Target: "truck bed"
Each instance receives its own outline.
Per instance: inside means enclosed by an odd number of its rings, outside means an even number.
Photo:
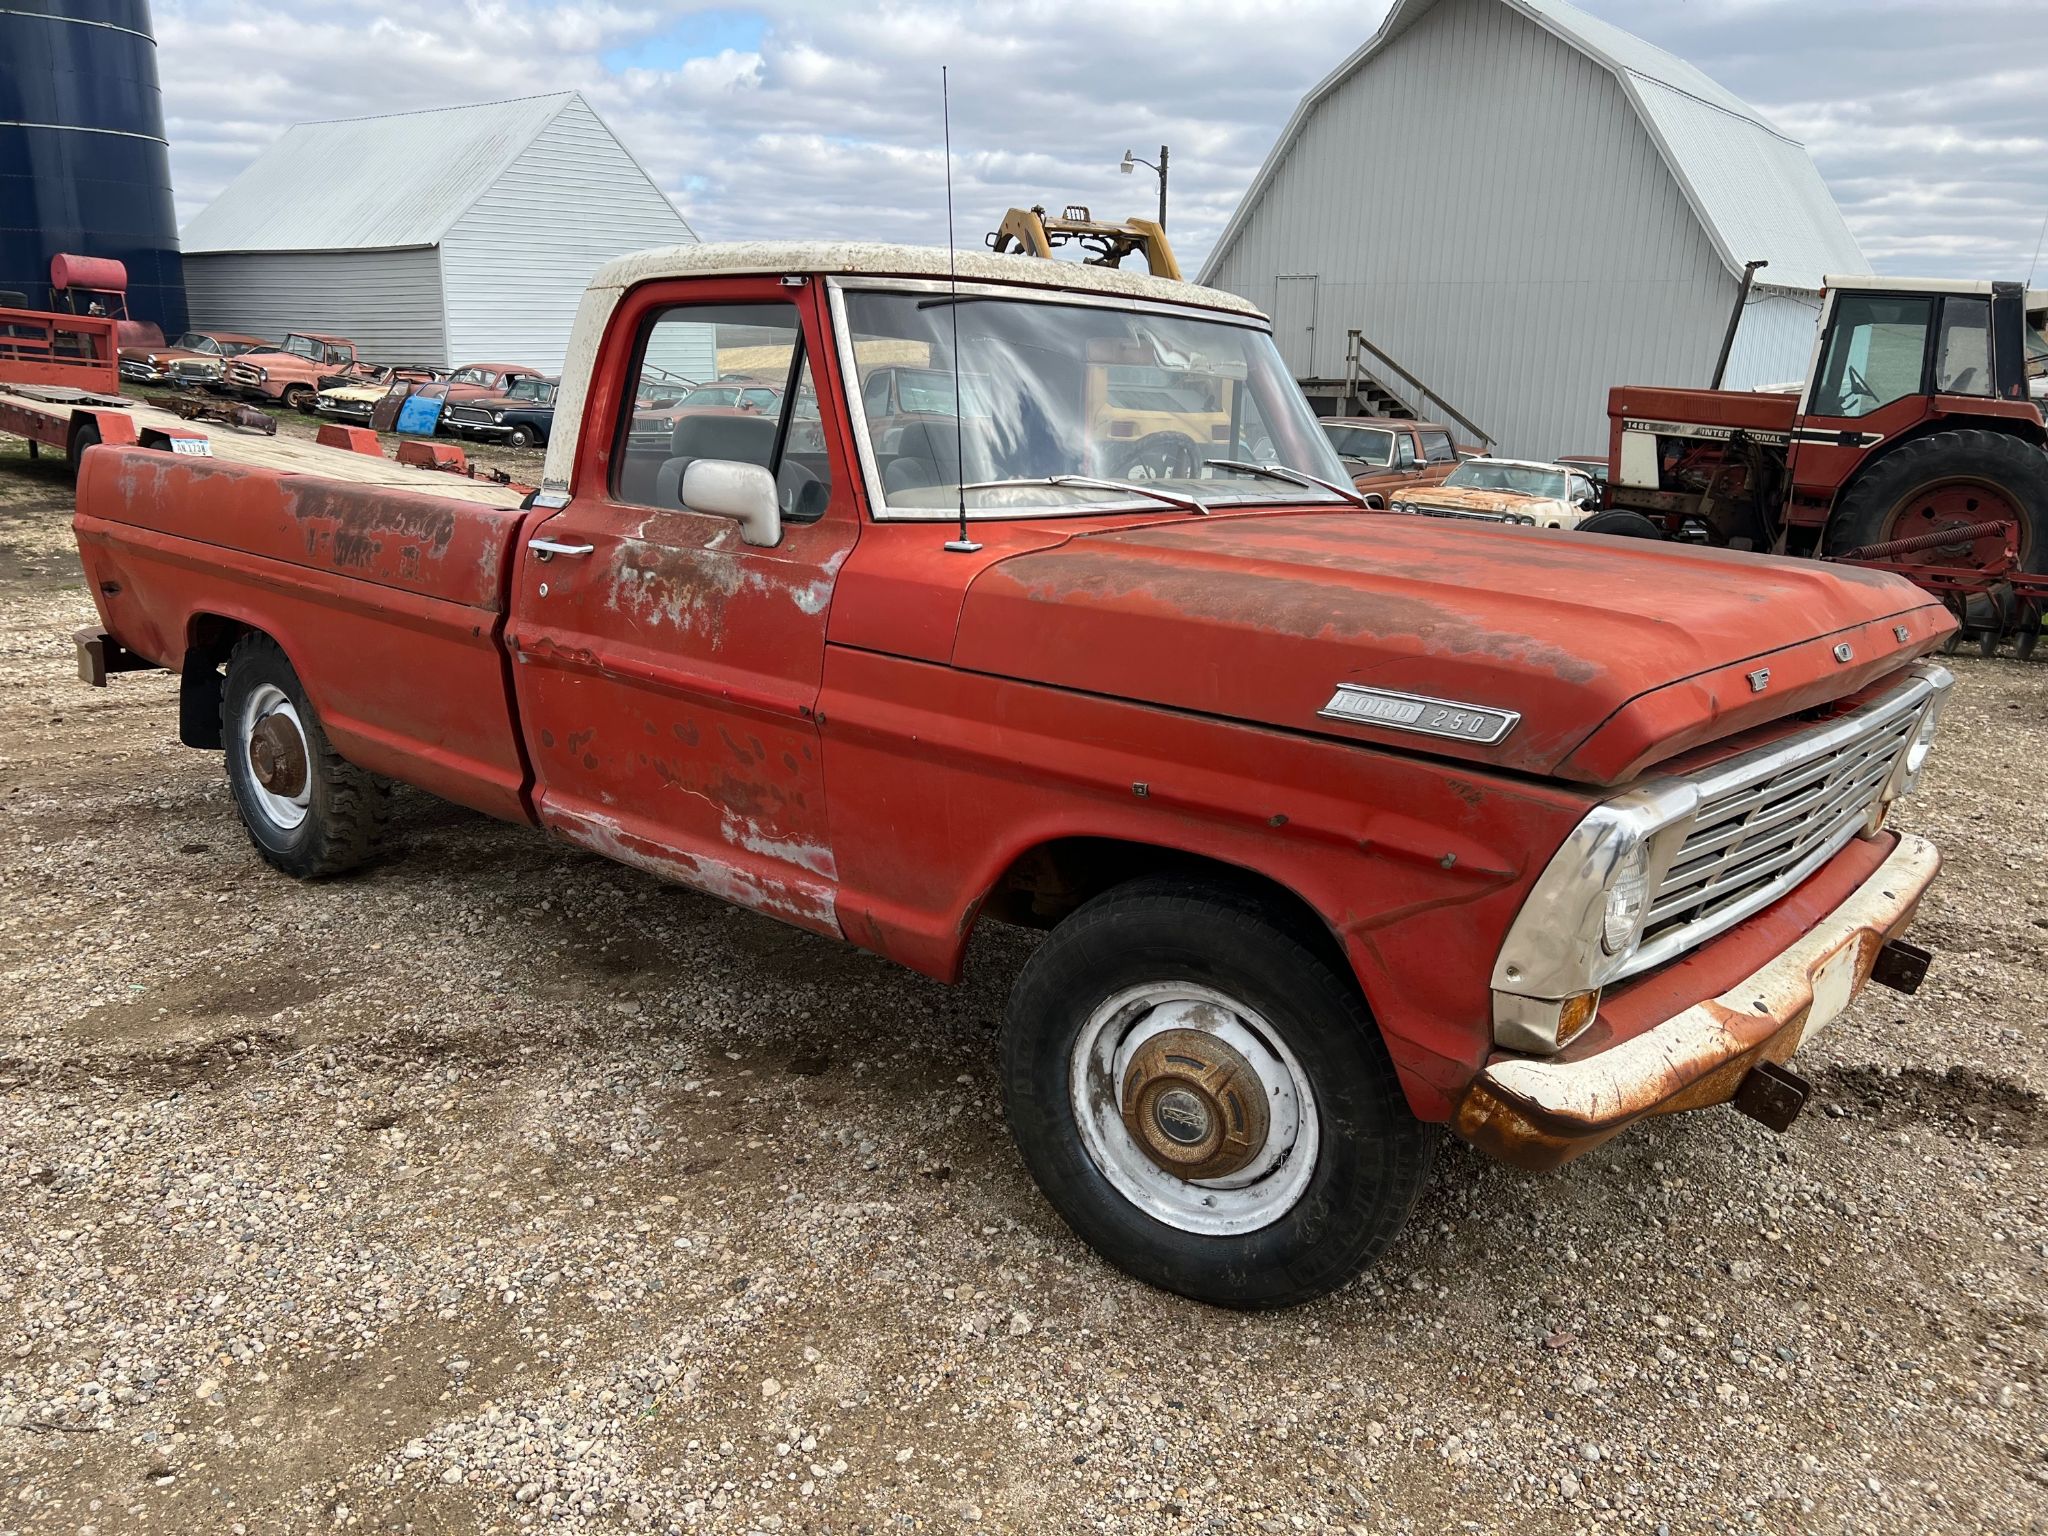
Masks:
[[[0,431],[63,451],[77,413],[84,411],[105,422],[109,417],[133,423],[127,442],[147,442],[154,433],[166,438],[204,439],[210,446],[212,460],[293,474],[315,475],[360,486],[412,491],[499,508],[516,509],[526,493],[524,489],[415,467],[383,456],[355,452],[280,433],[274,437],[219,424],[185,420],[168,409],[130,397],[0,383]],[[102,427],[102,441],[114,444],[119,438]]]
[[[212,672],[245,625],[262,629],[291,657],[336,749],[359,765],[494,815],[525,820],[525,772],[502,641],[512,565],[525,518],[519,492],[332,449],[284,460],[317,464],[318,474],[140,448],[101,446],[85,455],[78,483],[76,534],[102,627],[130,652],[172,670]],[[275,440],[241,438],[236,447],[279,448]]]

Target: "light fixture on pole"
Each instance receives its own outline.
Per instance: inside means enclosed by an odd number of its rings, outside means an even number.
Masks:
[[[1143,166],[1156,172],[1159,183],[1159,193],[1158,224],[1163,231],[1166,227],[1169,148],[1163,144],[1159,150],[1159,158],[1157,164],[1135,157],[1131,151],[1127,150],[1120,164],[1120,171],[1125,175],[1134,174],[1134,166]]]

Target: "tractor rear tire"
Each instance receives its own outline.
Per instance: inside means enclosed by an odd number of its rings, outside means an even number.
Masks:
[[[2029,572],[2048,570],[2048,452],[2016,436],[1987,429],[1958,429],[1911,440],[1884,455],[1855,481],[1827,525],[1824,537],[1825,552],[1834,556],[1926,530],[1910,525],[1923,499],[1944,488],[1959,493],[1964,505],[1950,517],[1957,521],[1976,512],[1975,500],[1967,497],[1967,487],[1976,486],[1989,492],[1977,521],[1990,521],[2016,511],[2021,525],[2021,568]],[[1924,564],[1956,564],[1939,549],[1924,552]]]
[[[1626,509],[1606,509],[1593,514],[1582,521],[1574,531],[1587,534],[1660,540],[1665,537],[1663,530],[1653,521],[1641,513]]]

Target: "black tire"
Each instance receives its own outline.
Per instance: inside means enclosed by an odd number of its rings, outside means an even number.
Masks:
[[[87,420],[74,428],[67,443],[67,467],[74,485],[80,472],[84,452],[92,446],[100,444],[102,440],[101,434],[96,424]]]
[[[509,440],[513,447],[530,448],[538,445],[538,437],[534,428],[524,424],[518,424],[511,429]]]
[[[387,784],[335,754],[301,683],[281,648],[270,637],[252,632],[237,642],[229,656],[220,716],[228,782],[242,822],[259,854],[273,866],[299,879],[326,878],[356,867],[374,855],[388,827],[390,796]],[[295,794],[302,802],[296,822],[280,806]],[[272,734],[260,743],[252,739],[267,727]]]
[[[1161,875],[1134,880],[1092,899],[1058,925],[1026,964],[1011,994],[1004,1031],[1005,1107],[1012,1135],[1041,1190],[1078,1235],[1112,1263],[1140,1280],[1198,1301],[1248,1310],[1292,1305],[1338,1288],[1386,1251],[1416,1202],[1433,1160],[1438,1131],[1413,1117],[1377,1029],[1352,978],[1339,973],[1315,941],[1254,893],[1219,880]],[[1155,984],[1206,988],[1250,1008],[1293,1056],[1316,1107],[1319,1143],[1305,1187],[1269,1224],[1229,1236],[1192,1231],[1147,1212],[1118,1189],[1088,1145],[1073,1102],[1073,1054],[1091,1017],[1128,989]],[[1170,1189],[1199,1196],[1204,1188],[1169,1178]]]
[[[1663,529],[1645,515],[1632,510],[1611,508],[1596,512],[1580,522],[1575,531],[1588,534],[1661,540],[1665,537]]]
[[[1910,440],[1886,453],[1851,485],[1825,529],[1824,548],[1831,556],[1898,537],[1891,529],[1917,496],[1944,485],[1976,483],[2001,492],[2019,513],[2023,524],[2022,565],[2028,572],[2048,571],[2048,452],[2010,434],[1982,429],[1958,429]],[[1985,521],[2000,513],[1987,511]]]
[[[313,415],[317,397],[313,387],[301,384],[294,384],[286,388],[281,395],[281,405],[305,415]]]

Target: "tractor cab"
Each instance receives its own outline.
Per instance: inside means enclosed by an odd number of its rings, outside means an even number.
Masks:
[[[2048,384],[2048,298],[2017,283],[1855,276],[1828,278],[1811,369],[1794,394],[1618,386],[1609,395],[1611,483],[1607,510],[1581,525],[1583,531],[1657,537],[1874,565],[1903,574],[1948,599],[1967,629],[1991,649],[2007,634],[2030,650],[2048,593],[2048,441],[2039,394]]]

